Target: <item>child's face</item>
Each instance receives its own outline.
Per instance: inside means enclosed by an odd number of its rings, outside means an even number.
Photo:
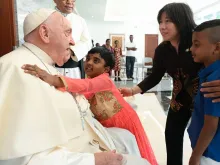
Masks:
[[[193,33],[192,42],[192,47],[190,48],[195,62],[202,63],[206,64],[204,65],[206,66],[212,63],[213,62],[214,52],[216,48],[216,44],[211,43],[208,38],[208,34],[205,30],[200,32],[195,32]]]
[[[85,66],[84,64],[85,73],[86,73],[88,77],[93,78],[99,76],[99,75],[104,73],[108,73],[110,69],[108,68],[110,67],[105,67],[105,62],[98,53],[94,53],[96,54],[88,54],[86,57]]]

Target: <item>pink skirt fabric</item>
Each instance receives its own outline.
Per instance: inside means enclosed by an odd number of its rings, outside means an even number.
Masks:
[[[149,141],[147,136],[142,125],[138,116],[134,110],[133,109],[129,110],[127,110],[123,108],[122,110],[109,119],[102,121],[100,121],[103,126],[108,127],[115,127],[122,128],[128,130],[133,134],[135,135],[138,146],[141,154],[142,158],[144,158],[152,165],[158,165],[157,161],[152,148]]]

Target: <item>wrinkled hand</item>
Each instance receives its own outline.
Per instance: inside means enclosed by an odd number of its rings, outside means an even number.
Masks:
[[[123,88],[119,88],[120,93],[124,96],[122,97],[127,97],[132,96],[132,89],[130,88],[125,87]]]
[[[34,76],[38,77],[42,80],[51,85],[53,85],[54,80],[54,76],[51,75],[44,70],[40,69],[37,65],[34,65],[26,64],[22,66],[22,68],[24,71],[24,72]]]
[[[94,156],[95,154],[95,165],[122,165],[123,161],[121,160],[123,160],[123,156],[121,154],[117,154],[115,150],[114,151],[108,152],[95,153]]]
[[[189,165],[200,165],[200,158],[198,157],[191,156],[190,160],[189,161]]]
[[[201,92],[207,93],[203,95],[205,96],[203,97],[209,98],[213,98],[213,102],[220,102],[220,80],[215,80],[217,81],[213,81],[207,82],[202,84]]]

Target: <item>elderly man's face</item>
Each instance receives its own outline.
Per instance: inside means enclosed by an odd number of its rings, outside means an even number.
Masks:
[[[72,36],[72,29],[69,21],[59,13],[55,13],[55,19],[57,20],[52,23],[53,24],[50,29],[50,39],[51,55],[50,55],[53,60],[57,65],[61,66],[66,62],[67,62],[70,57],[71,53],[70,46],[74,44]]]
[[[75,1],[77,0],[54,0],[54,1],[56,4],[58,9],[62,12],[67,14],[72,13],[75,6]]]

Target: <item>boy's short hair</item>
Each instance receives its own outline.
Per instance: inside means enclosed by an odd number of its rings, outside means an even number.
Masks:
[[[105,67],[110,67],[111,71],[113,69],[115,65],[115,61],[114,54],[107,49],[103,47],[94,47],[96,48],[92,48],[88,53],[89,54],[96,54],[94,53],[100,54],[101,58],[104,59],[105,63]]]
[[[195,28],[194,31],[195,32],[200,32],[206,30],[208,35],[209,40],[211,43],[215,43],[220,42],[220,19],[216,19],[208,21],[202,23]]]

